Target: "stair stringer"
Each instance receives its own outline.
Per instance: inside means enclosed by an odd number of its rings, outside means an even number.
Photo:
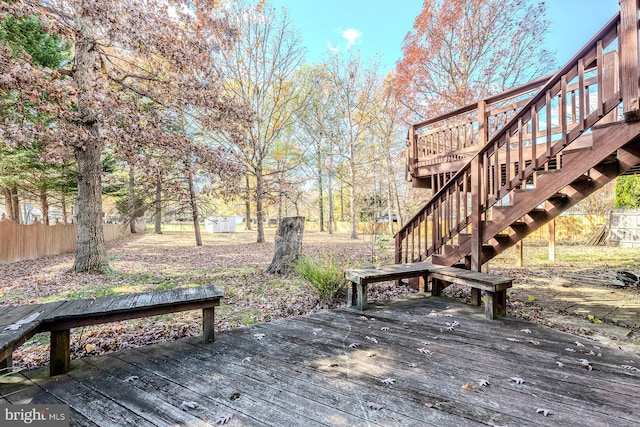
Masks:
[[[481,262],[485,263],[544,225],[618,176],[640,163],[640,122],[612,124],[593,129],[593,140],[592,147],[564,154],[562,169],[549,173],[540,173],[537,177],[536,188],[526,192],[526,198],[522,193],[514,195],[514,204],[506,207],[491,207],[491,221],[483,221],[483,251]],[[444,254],[433,254],[432,262],[445,265],[452,265],[469,256],[472,242],[468,240],[457,246],[449,246]],[[548,201],[559,193],[568,195],[563,203],[552,203]],[[586,184],[581,184],[579,189],[571,188],[585,174],[590,175]],[[518,230],[514,227],[508,234],[509,239],[500,236],[514,224],[519,224]],[[538,209],[543,203],[545,206],[543,211]],[[522,227],[523,222],[527,227]]]

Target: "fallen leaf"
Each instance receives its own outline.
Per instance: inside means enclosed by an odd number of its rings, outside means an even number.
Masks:
[[[582,367],[589,370],[590,371],[593,369],[591,363],[586,359],[581,359],[579,360],[581,367]]]
[[[384,407],[383,406],[377,403],[373,402],[368,402],[367,405],[370,409],[375,410],[380,410]]]
[[[224,414],[219,416],[216,421],[215,424],[217,425],[221,425],[225,424],[231,420],[234,416],[232,413],[227,413],[229,414]]]
[[[193,401],[183,401],[179,407],[180,409],[184,411],[188,411],[189,409],[193,409],[197,407],[199,405],[197,402]]]
[[[538,408],[536,411],[536,413],[542,413],[545,417],[552,414],[549,410],[541,408]]]
[[[385,384],[390,385],[395,384],[395,379],[391,378],[386,378],[380,381],[381,382]]]
[[[464,383],[461,388],[465,390],[470,391],[475,389],[474,385],[473,385],[469,383]]]
[[[85,351],[88,353],[90,353],[94,351],[97,345],[89,343],[85,345]]]
[[[525,382],[522,378],[518,377],[511,377],[510,379],[517,384],[523,384]]]

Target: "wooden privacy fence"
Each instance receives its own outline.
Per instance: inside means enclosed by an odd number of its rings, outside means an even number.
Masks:
[[[28,225],[17,224],[11,220],[0,221],[0,264],[38,258],[75,251],[77,247],[77,224],[57,224],[50,226],[39,223]],[[130,234],[129,224],[103,224],[105,241],[110,241]]]

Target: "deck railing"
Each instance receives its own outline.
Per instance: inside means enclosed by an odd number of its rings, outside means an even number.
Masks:
[[[439,164],[468,160],[477,152],[479,140],[478,129],[481,122],[487,123],[489,137],[495,135],[543,85],[552,76],[547,76],[509,90],[476,103],[467,105],[453,111],[425,121],[411,125],[408,133],[407,156],[408,170],[412,177],[417,178],[440,171]],[[479,118],[479,110],[481,102],[484,107],[483,118]]]
[[[621,12],[610,20],[563,68],[543,85],[502,128],[491,136],[485,101],[477,103],[478,121],[475,139],[479,148],[476,154],[463,166],[436,192],[432,198],[396,235],[395,263],[418,262],[441,252],[445,245],[458,243],[464,233],[472,238],[471,269],[480,270],[483,235],[482,224],[491,218],[491,210],[494,205],[504,203],[515,190],[525,187],[537,170],[560,166],[562,152],[600,120],[617,120],[616,107],[624,100],[621,111],[627,119],[638,115],[638,0],[620,0]]]

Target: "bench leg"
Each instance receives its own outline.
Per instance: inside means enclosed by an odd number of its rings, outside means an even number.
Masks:
[[[203,308],[203,337],[204,343],[209,343],[215,341],[214,332],[214,317],[215,319],[214,313],[215,307],[211,307],[209,308]]]
[[[442,283],[439,279],[432,279],[431,294],[433,296],[440,296],[441,292],[444,288],[443,284]]]
[[[366,310],[368,308],[367,299],[367,283],[357,283],[351,282],[348,288],[347,293],[347,307],[355,307],[360,311]]]
[[[492,292],[486,291],[485,314],[488,319],[492,320],[499,316],[506,316],[506,291]]]
[[[53,376],[67,373],[70,365],[70,329],[55,331],[51,331],[50,356],[50,375]]]
[[[367,285],[366,283],[362,283],[357,285],[357,308],[359,311],[363,311],[367,309],[368,308],[367,297]]]
[[[355,305],[354,297],[357,297],[356,283],[352,282],[350,282],[347,291],[347,301],[346,305],[347,307],[351,307]]]
[[[12,354],[9,354],[4,360],[0,361],[0,370],[6,370],[13,367]]]
[[[481,292],[479,289],[475,288],[471,288],[471,305],[478,306],[480,306],[482,301],[481,300]]]

